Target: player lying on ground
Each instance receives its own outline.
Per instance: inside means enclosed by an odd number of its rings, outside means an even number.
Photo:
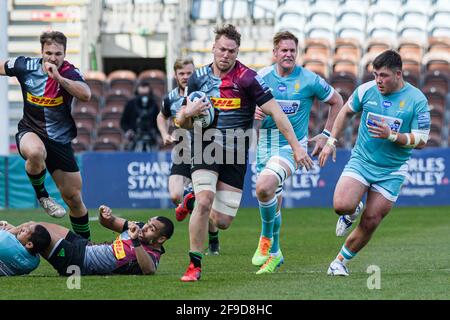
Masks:
[[[50,246],[51,239],[50,235],[46,228],[39,224],[31,223],[26,223],[16,227],[4,221],[0,221],[0,276],[8,276],[28,274],[37,268],[40,262],[39,252],[41,253]]]
[[[99,209],[99,220],[101,225],[120,234],[113,243],[101,244],[93,244],[62,226],[50,223],[40,222],[48,231],[51,237],[51,244],[43,251],[42,256],[57,270],[60,275],[71,275],[74,271],[68,268],[72,266],[79,266],[81,275],[126,274],[151,275],[156,272],[161,256],[164,252],[163,243],[173,235],[173,224],[168,218],[157,216],[149,219],[147,223],[139,222],[131,222],[113,215],[109,207],[102,205]]]

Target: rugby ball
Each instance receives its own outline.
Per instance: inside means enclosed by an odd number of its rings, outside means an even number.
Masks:
[[[202,128],[205,128],[210,126],[214,120],[214,108],[213,104],[209,98],[208,98],[204,92],[200,91],[194,91],[189,95],[189,99],[193,102],[194,102],[200,99],[206,98],[209,103],[210,107],[206,110],[207,114],[202,114],[192,117],[194,122],[198,122],[197,121],[201,123]]]

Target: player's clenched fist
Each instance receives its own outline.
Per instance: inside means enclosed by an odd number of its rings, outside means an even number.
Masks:
[[[128,225],[128,234],[131,239],[137,239],[139,235],[140,230],[141,230],[139,226],[134,222],[129,222]]]
[[[105,205],[101,205],[99,208],[99,213],[100,217],[104,219],[105,220],[111,220],[112,218],[112,209]]]

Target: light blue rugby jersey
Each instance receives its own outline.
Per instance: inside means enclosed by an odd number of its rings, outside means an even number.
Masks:
[[[300,66],[296,66],[291,74],[283,78],[277,73],[275,65],[261,69],[258,73],[270,88],[273,95],[280,106],[290,121],[298,140],[300,141],[308,136],[308,126],[311,108],[315,97],[324,102],[328,101],[333,96],[334,90],[325,80],[315,73],[308,70]],[[259,144],[265,143],[272,145],[278,141],[271,136],[275,133],[279,135],[279,148],[288,144],[286,138],[277,131],[267,130],[267,135],[261,132]],[[276,125],[272,117],[268,116],[263,121],[261,129],[277,129]]]
[[[19,241],[16,236],[7,231],[0,230],[0,276],[7,276],[28,274],[29,273],[38,267],[40,261],[39,256],[35,256],[29,253],[23,245]]]
[[[349,107],[355,112],[362,112],[360,124],[356,143],[352,151],[352,157],[357,157],[367,163],[386,170],[386,173],[390,173],[399,169],[411,156],[412,149],[403,147],[386,139],[372,138],[368,130],[367,124],[375,120],[390,124],[391,130],[402,133],[407,133],[413,130],[430,130],[430,116],[428,103],[426,98],[422,92],[410,84],[406,82],[403,88],[398,91],[384,97],[379,91],[374,80],[357,87],[350,97],[348,103]]]

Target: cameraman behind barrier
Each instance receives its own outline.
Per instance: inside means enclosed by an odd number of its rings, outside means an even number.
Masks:
[[[150,82],[144,80],[138,84],[136,91],[136,96],[132,99],[128,101],[123,112],[120,123],[121,127],[125,134],[127,141],[125,148],[127,150],[140,152],[158,150],[158,138],[159,134],[156,121],[159,110],[149,83]]]

